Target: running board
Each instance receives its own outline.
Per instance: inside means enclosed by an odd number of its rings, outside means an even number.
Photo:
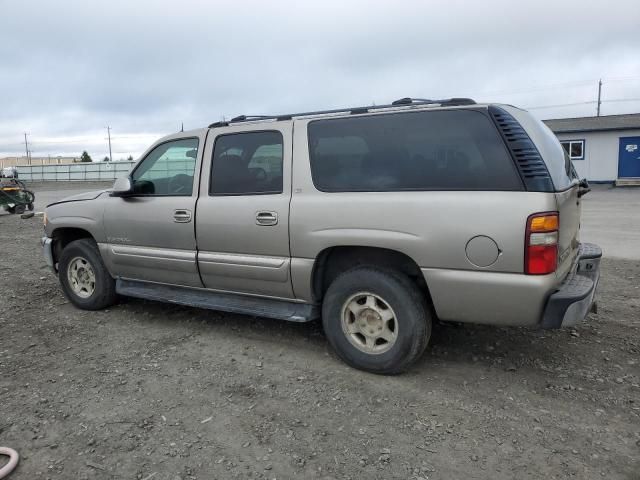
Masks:
[[[137,281],[117,279],[116,284],[116,292],[121,295],[214,310],[298,322],[307,322],[319,317],[318,309],[313,305],[266,298],[213,292],[207,290]]]

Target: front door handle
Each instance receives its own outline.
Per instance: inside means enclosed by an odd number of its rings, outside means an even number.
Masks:
[[[192,212],[189,210],[183,209],[179,209],[174,211],[174,215],[173,216],[174,222],[179,223],[188,223],[191,221],[192,217]]]
[[[262,226],[270,226],[277,225],[278,221],[278,216],[277,212],[269,211],[260,211],[256,213],[256,224]]]

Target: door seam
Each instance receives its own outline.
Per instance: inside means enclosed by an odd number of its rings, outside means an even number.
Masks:
[[[205,137],[200,162],[199,175],[197,185],[198,186],[196,199],[194,207],[193,222],[194,241],[195,249],[195,256],[196,270],[202,286],[204,289],[205,285],[200,269],[199,258],[198,237],[197,232],[198,205],[201,193],[202,175],[204,164],[204,157],[207,146],[208,136],[210,132],[208,128]]]

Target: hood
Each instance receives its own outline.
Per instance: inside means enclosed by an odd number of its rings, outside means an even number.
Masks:
[[[95,191],[86,192],[70,196],[56,202],[54,202],[48,205],[49,206],[65,203],[77,201],[82,201],[93,200],[99,197],[110,190],[97,190]]]

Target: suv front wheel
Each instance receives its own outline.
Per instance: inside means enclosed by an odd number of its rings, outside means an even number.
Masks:
[[[421,356],[429,340],[431,331],[431,315],[424,296],[417,287],[408,277],[397,272],[377,269],[370,267],[358,267],[341,274],[331,284],[324,297],[322,309],[323,327],[328,340],[340,358],[353,367],[374,373],[385,374],[395,374],[405,370]]]
[[[97,310],[105,308],[116,302],[115,282],[104,265],[97,246],[92,239],[80,239],[69,243],[63,250],[58,263],[58,272],[60,283],[67,298],[77,307],[87,310]]]

